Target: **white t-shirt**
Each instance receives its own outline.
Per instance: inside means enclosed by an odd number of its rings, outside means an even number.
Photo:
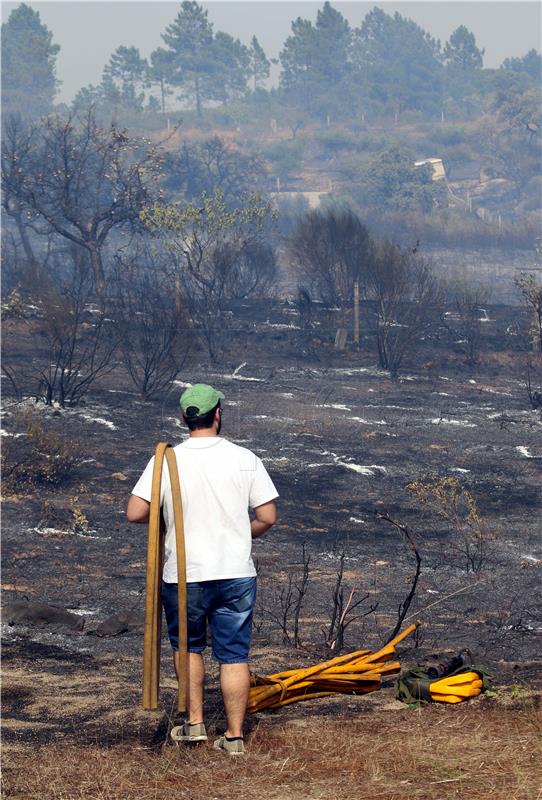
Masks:
[[[220,437],[192,437],[173,448],[177,461],[182,497],[187,573],[187,582],[248,577],[256,574],[251,554],[252,541],[248,509],[257,507],[278,497],[276,489],[260,459],[248,449],[240,447]],[[174,517],[167,463],[164,458],[161,489],[161,500],[166,528],[163,580],[169,583],[177,583],[177,570]],[[131,493],[150,502],[154,461],[153,455]]]

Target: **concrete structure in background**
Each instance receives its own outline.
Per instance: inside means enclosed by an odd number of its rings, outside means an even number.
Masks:
[[[433,172],[432,177],[433,181],[444,180],[447,178],[443,162],[441,158],[433,157],[414,162],[416,167],[423,166],[427,164],[431,165]]]

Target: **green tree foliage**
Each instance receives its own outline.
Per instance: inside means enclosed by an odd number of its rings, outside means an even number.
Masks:
[[[2,25],[2,114],[19,113],[26,118],[35,118],[51,111],[58,84],[55,74],[55,60],[60,47],[52,42],[53,34],[41,22],[39,13],[24,3],[12,11],[7,22]]]
[[[214,74],[214,65],[209,58],[213,37],[212,25],[208,19],[208,12],[193,0],[184,0],[175,20],[167,28],[162,38],[168,49],[167,51],[171,66],[170,79],[172,84],[181,87],[183,96],[195,99],[197,115],[201,116],[203,100],[208,97],[208,78]]]
[[[212,75],[209,82],[209,94],[215,99],[224,103],[233,98],[241,96],[246,92],[248,79],[250,72],[250,54],[248,49],[237,39],[224,32],[217,32],[214,37],[211,50],[212,66]]]
[[[353,75],[356,85],[361,87],[362,100],[391,112],[400,113],[406,110],[414,110],[432,114],[441,111],[442,69],[440,44],[414,22],[396,13],[392,16],[375,7],[365,18],[359,30],[355,31],[353,51]]]
[[[271,162],[271,169],[273,175],[282,181],[289,180],[301,166],[304,150],[304,145],[300,140],[293,141],[280,141],[270,143],[264,150],[264,155],[267,160]]]
[[[443,53],[445,64],[444,94],[452,104],[457,103],[464,113],[474,112],[480,106],[480,97],[483,90],[481,84],[484,51],[477,48],[475,36],[462,24],[451,35],[449,40],[445,45]]]
[[[253,36],[249,50],[250,66],[250,74],[253,80],[253,86],[254,90],[258,89],[270,77],[270,62],[267,58],[264,51],[259,42],[256,36]]]
[[[144,98],[144,89],[147,84],[147,76],[148,66],[146,60],[141,58],[139,48],[119,46],[112,55],[110,61],[104,69],[102,88],[105,99],[113,105],[120,103],[123,107],[138,110],[142,110]]]
[[[432,169],[430,165],[415,166],[415,159],[409,151],[399,146],[393,146],[381,152],[369,162],[368,166],[363,172],[357,198],[361,206],[397,211],[421,211],[429,213],[442,198],[442,185],[432,179]]]
[[[218,100],[224,102],[244,94],[250,72],[250,52],[239,40],[223,32],[213,33],[213,27],[208,18],[208,12],[194,0],[184,0],[176,19],[167,28],[162,38],[167,47],[164,56],[160,55],[160,64],[166,79],[171,85],[181,87],[181,97],[194,100],[198,118],[201,118],[203,105],[206,100]]]
[[[160,104],[161,112],[165,114],[166,108],[166,97],[172,94],[172,90],[169,84],[171,72],[171,61],[167,51],[162,48],[158,48],[151,53],[148,71],[148,79],[151,85],[157,84],[160,92]]]
[[[528,74],[539,85],[542,81],[542,56],[535,49],[531,49],[526,55],[520,58],[508,58],[504,60],[501,69],[524,73]]]
[[[340,13],[331,7],[330,2],[325,2],[323,8],[318,11],[315,25],[308,20],[299,18],[292,23],[292,34],[286,41],[280,56],[281,68],[280,85],[291,101],[313,110],[321,106],[321,98],[332,91],[340,93],[340,85],[348,73],[351,38],[351,31],[348,23]]]
[[[444,51],[444,58],[447,64],[457,68],[463,72],[469,72],[483,67],[483,57],[485,50],[480,50],[477,46],[474,34],[467,29],[464,25],[460,25],[451,35],[449,41],[445,44]]]

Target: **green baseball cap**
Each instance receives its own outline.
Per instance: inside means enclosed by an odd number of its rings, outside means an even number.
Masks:
[[[197,413],[192,411],[189,417],[195,417],[204,415],[215,407],[221,399],[225,399],[225,395],[211,386],[206,384],[194,384],[183,392],[180,399],[180,404],[183,414],[187,417],[187,410],[193,408],[197,409]]]

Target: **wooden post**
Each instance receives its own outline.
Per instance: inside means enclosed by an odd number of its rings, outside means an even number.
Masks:
[[[359,346],[360,340],[360,326],[359,303],[359,282],[356,280],[354,284],[354,343]]]

